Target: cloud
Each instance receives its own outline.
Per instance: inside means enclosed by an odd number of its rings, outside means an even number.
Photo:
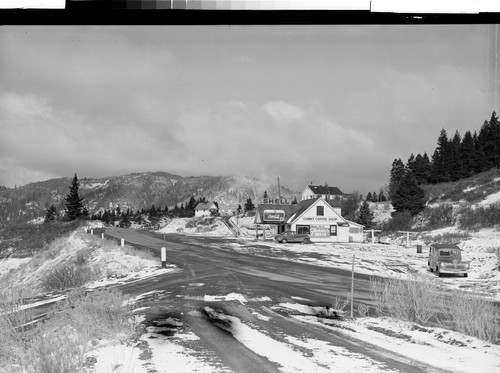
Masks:
[[[282,101],[270,101],[263,104],[263,109],[273,117],[277,121],[289,122],[293,120],[299,120],[303,115],[303,113],[298,107],[286,102]]]

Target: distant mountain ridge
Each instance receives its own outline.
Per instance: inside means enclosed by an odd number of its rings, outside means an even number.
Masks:
[[[120,207],[122,211],[128,208],[135,210],[143,208],[147,209],[152,206],[164,208],[187,202],[192,195],[196,198],[204,197],[210,201],[217,201],[221,210],[228,211],[236,211],[238,204],[244,205],[245,201],[250,198],[255,202],[259,202],[266,190],[270,197],[278,196],[278,187],[276,182],[265,181],[250,177],[224,176],[193,176],[185,177],[164,172],[146,172],[100,178],[80,178],[80,196],[85,198],[83,202],[91,214],[100,210]],[[73,176],[32,183],[19,187],[0,190],[0,225],[11,223],[22,223],[44,216],[47,209],[51,204],[55,205],[58,212],[64,210],[65,197],[68,193]],[[281,196],[290,199],[301,194],[281,185]]]

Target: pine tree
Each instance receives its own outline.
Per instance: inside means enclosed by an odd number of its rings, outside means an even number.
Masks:
[[[372,228],[373,226],[373,218],[374,218],[373,214],[370,209],[369,206],[368,202],[365,200],[360,207],[359,212],[358,219],[357,217],[356,222],[362,225],[367,229]]]
[[[371,201],[375,203],[376,202],[378,202],[378,197],[376,192],[375,191],[372,193],[372,197]]]
[[[449,150],[447,134],[446,130],[443,128],[441,131],[437,141],[438,145],[432,157],[432,161],[431,182],[435,184],[437,183],[446,182],[450,180],[449,165],[450,156],[449,155]]]
[[[292,204],[298,204],[297,198],[295,195],[291,203]]]
[[[389,189],[389,195],[388,197],[391,201],[394,197],[399,183],[405,172],[405,167],[401,159],[394,159],[391,170],[390,174]],[[369,200],[368,195],[366,199],[367,200]]]
[[[462,140],[460,147],[460,161],[462,165],[463,177],[469,177],[475,175],[475,160],[476,156],[475,149],[474,139],[470,131],[466,131]]]
[[[420,188],[415,177],[411,171],[407,169],[407,171],[399,183],[398,188],[392,201],[392,205],[397,212],[409,211],[413,217],[425,208],[425,203],[424,198],[425,194],[422,188]]]
[[[266,199],[268,198],[268,194],[266,190],[264,192],[263,198]]]
[[[385,202],[387,200],[382,190],[380,190],[378,197],[378,201],[381,202]]]
[[[238,215],[239,214],[242,212],[242,208],[241,204],[238,204],[237,211]]]
[[[372,201],[372,193],[370,192],[369,191],[366,197],[367,202],[368,201]]]
[[[244,208],[246,213],[246,211],[251,211],[255,209],[255,207],[251,199],[252,198],[248,198],[246,202]]]
[[[47,210],[44,221],[45,223],[50,222],[55,220],[56,214],[56,207],[53,205],[51,205]]]
[[[69,188],[70,190],[68,194],[65,199],[66,201],[66,217],[70,220],[74,220],[81,217],[83,214],[83,206],[82,202],[84,198],[80,198],[78,193],[79,189],[79,183],[76,172]]]
[[[102,215],[101,219],[103,222],[108,224],[110,220],[109,218],[109,214],[107,210],[104,210],[104,211]]]
[[[463,169],[460,154],[460,149],[462,140],[459,131],[457,130],[454,135],[453,139],[448,143],[449,149],[449,175],[451,181],[456,181],[463,178]]]

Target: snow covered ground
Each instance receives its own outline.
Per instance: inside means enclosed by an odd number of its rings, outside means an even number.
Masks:
[[[231,326],[228,331],[241,343],[251,350],[277,364],[281,372],[388,372],[388,367],[368,357],[334,345],[325,340],[287,335],[277,338],[267,332],[265,326],[284,313],[299,323],[325,328],[349,338],[359,339],[414,360],[419,364],[426,364],[452,372],[497,372],[500,368],[500,347],[457,333],[442,329],[425,327],[386,318],[364,318],[337,320],[318,316],[318,310],[308,305],[308,299],[296,297],[290,302],[264,297],[260,299],[248,299],[242,294],[207,294],[199,299],[208,302],[225,302],[248,306],[252,319],[215,313],[214,317],[230,320]],[[427,250],[417,253],[414,241],[410,247],[376,244],[280,244],[269,240],[256,242],[253,238],[228,238],[225,244],[218,244],[218,248],[275,257],[286,251],[289,255],[282,255],[284,260],[295,260],[319,265],[350,269],[354,255],[356,272],[389,277],[402,277],[417,273],[442,282],[451,288],[459,288],[484,292],[500,300],[500,272],[493,268],[498,264],[494,250],[500,245],[500,232],[492,230],[481,230],[460,243],[465,259],[471,260],[471,272],[468,278],[455,277],[439,278],[427,271]],[[96,362],[85,369],[89,373],[122,372],[224,372],[232,370],[220,364],[208,351],[200,352],[194,346],[200,338],[181,319],[169,318],[147,328],[144,334],[132,345],[121,345],[111,341],[103,341],[86,355],[88,360]],[[160,269],[158,261],[123,254],[116,245],[107,246],[99,239],[77,232],[70,236],[50,263],[35,265],[28,260],[18,261],[12,259],[0,261],[0,277],[13,267],[18,269],[19,277],[9,274],[10,278],[29,286],[35,285],[44,271],[51,265],[75,258],[77,252],[92,247],[88,261],[109,270],[104,278],[86,286],[90,288],[152,276],[177,269]],[[168,297],[168,293],[149,292],[130,300],[137,304],[136,312],[140,320],[148,309],[139,306],[142,300],[157,296]],[[257,311],[247,302],[259,302],[265,306]],[[449,233],[451,229],[432,232],[435,236]],[[204,317],[196,309],[191,316]],[[223,236],[223,228],[213,230]],[[203,289],[204,283],[191,284]],[[174,225],[168,229],[178,232]],[[193,230],[192,234],[201,234]]]

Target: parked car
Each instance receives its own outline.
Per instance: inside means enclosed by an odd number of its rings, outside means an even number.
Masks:
[[[295,242],[306,243],[311,243],[309,234],[299,234],[293,231],[286,231],[282,233],[275,236],[275,240],[281,243]]]
[[[443,273],[452,274],[462,274],[466,278],[470,269],[470,262],[462,260],[462,251],[456,244],[431,244],[429,250],[428,267],[431,272],[435,272],[440,278]]]

